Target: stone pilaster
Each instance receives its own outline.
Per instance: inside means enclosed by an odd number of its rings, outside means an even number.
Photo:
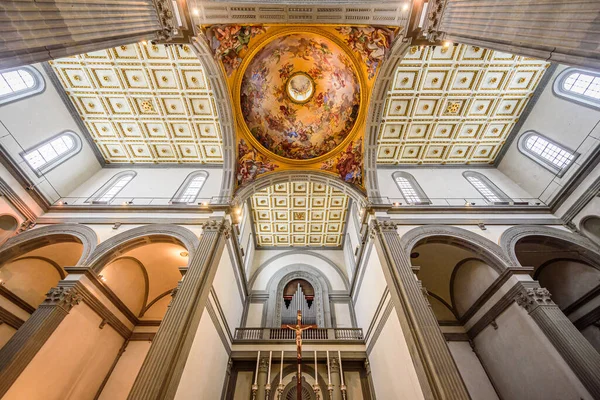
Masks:
[[[457,43],[463,43],[565,64],[600,69],[600,3],[596,0],[542,2],[535,0],[516,1],[494,0],[485,1],[475,0],[433,0],[429,2],[427,21],[424,26],[424,34],[431,41],[447,40]]]
[[[82,285],[77,281],[60,281],[57,287],[52,288],[46,295],[46,299],[5,345],[0,351],[0,397],[2,397],[52,334],[74,306],[80,303],[82,298],[78,285]]]
[[[330,366],[331,380],[333,387],[333,393],[332,400],[341,400],[342,398],[341,387],[340,366],[337,358],[333,357],[330,360]]]
[[[176,29],[171,0],[125,0],[100,2],[92,0],[31,1],[15,0],[3,0],[0,4],[0,14],[4,20],[2,34],[0,38],[0,69],[50,60],[57,58],[95,51],[146,40],[167,39],[171,37]]]
[[[268,358],[264,357],[261,358],[259,363],[257,383],[258,385],[257,394],[256,398],[259,400],[265,399],[268,370],[269,367]]]
[[[600,381],[599,377],[600,365],[600,355],[551,299],[551,294],[547,289],[539,287],[538,282],[522,282],[521,289],[515,299],[516,303],[524,308],[544,333],[593,397],[600,398]]]
[[[375,243],[396,311],[401,324],[403,333],[409,347],[413,361],[425,398],[446,399],[471,399],[452,357],[434,314],[425,298],[422,288],[415,276],[409,259],[401,245],[395,224],[388,222],[371,221],[371,237],[375,239]]]
[[[225,243],[229,236],[230,224],[223,219],[211,220],[204,224],[199,246],[182,281],[181,287],[176,293],[165,315],[128,397],[131,400],[170,399],[174,398],[197,329],[208,298],[208,296]]]

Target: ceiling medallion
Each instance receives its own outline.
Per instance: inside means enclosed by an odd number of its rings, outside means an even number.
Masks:
[[[291,101],[298,104],[304,104],[311,100],[315,92],[315,84],[313,79],[305,72],[298,71],[292,74],[288,79],[286,85],[286,93]]]
[[[348,145],[364,119],[366,99],[366,82],[359,62],[343,41],[331,33],[315,28],[284,28],[254,45],[239,68],[234,85],[234,99],[237,117],[240,127],[255,148],[271,159],[290,164],[320,163]]]

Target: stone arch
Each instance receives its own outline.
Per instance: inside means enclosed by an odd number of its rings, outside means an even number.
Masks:
[[[15,234],[19,226],[19,219],[16,215],[8,214],[2,214],[0,217],[0,245],[3,243]]]
[[[119,234],[101,243],[89,258],[88,264],[90,269],[95,272],[99,272],[106,263],[113,259],[118,257],[128,250],[144,244],[163,242],[172,242],[180,244],[187,249],[189,255],[188,260],[188,264],[192,260],[195,252],[199,244],[199,240],[192,231],[180,226],[165,224],[152,224],[141,227],[134,228]]]
[[[320,327],[331,328],[332,326],[331,306],[329,300],[329,294],[331,291],[331,285],[327,278],[317,269],[311,266],[304,264],[292,264],[278,270],[270,279],[267,286],[268,299],[266,308],[267,316],[266,323],[273,328],[281,325],[281,309],[283,301],[283,291],[287,283],[295,279],[303,279],[312,285],[315,292],[315,298],[313,303],[316,308],[317,319],[317,323]]]
[[[545,237],[548,242],[557,242],[568,243],[576,246],[581,256],[593,265],[600,265],[600,247],[585,237],[569,232],[550,227],[534,225],[523,225],[513,227],[508,229],[501,235],[500,242],[500,246],[510,259],[512,265],[521,266],[516,254],[515,248],[517,244],[521,239],[532,236],[538,236]]]
[[[421,227],[415,228],[403,234],[400,240],[402,249],[409,259],[413,248],[417,245],[428,243],[444,243],[457,246],[473,252],[475,256],[485,262],[500,274],[509,266],[514,265],[520,265],[511,261],[497,244],[473,232],[461,228],[450,226],[430,225]]]
[[[321,183],[335,188],[349,196],[361,206],[366,206],[366,199],[364,194],[355,186],[345,182],[338,178],[330,174],[319,171],[299,171],[290,170],[286,171],[265,174],[261,176],[254,181],[239,188],[236,193],[233,200],[234,205],[240,205],[258,191],[276,184],[294,182],[314,182]]]
[[[98,239],[94,230],[84,225],[76,224],[56,224],[29,230],[9,239],[5,243],[0,249],[0,264],[11,258],[18,256],[22,252],[32,250],[30,249],[64,239],[75,239],[82,243],[84,249],[76,266],[85,265],[89,259],[90,255],[97,249]]]
[[[226,82],[226,78],[222,69],[214,57],[207,39],[203,33],[192,38],[192,46],[202,65],[210,88],[212,89],[213,95],[212,99],[216,105],[222,139],[223,165],[223,175],[220,192],[220,203],[228,203],[232,197],[235,189],[236,137],[232,107]]]
[[[297,254],[312,256],[318,258],[322,260],[328,264],[336,271],[343,282],[345,286],[346,290],[348,290],[350,286],[349,282],[346,276],[343,272],[338,265],[325,256],[316,252],[308,250],[300,249],[294,249],[276,255],[272,257],[267,260],[257,268],[250,278],[248,282],[248,287],[252,289],[255,282],[258,277],[262,271],[272,263],[279,259],[292,255]],[[329,281],[327,281],[330,289],[332,289],[331,285]]]
[[[371,94],[365,128],[364,151],[364,173],[368,199],[373,203],[381,202],[381,197],[379,189],[377,173],[377,158],[379,130],[383,122],[383,112],[385,105],[388,91],[394,80],[397,67],[408,50],[410,46],[410,42],[404,42],[400,34],[397,40],[393,43],[388,56],[382,65],[377,77]]]
[[[579,226],[579,230],[588,238],[593,242],[598,245],[600,245],[600,217],[596,215],[589,215],[581,219]]]
[[[313,364],[307,362],[302,365],[303,379],[305,374],[309,376],[314,377],[314,369]],[[295,360],[292,366],[291,363],[283,368],[283,377],[287,376],[296,372]],[[319,372],[318,377],[319,388],[320,387],[323,394],[327,393],[327,384]],[[270,383],[272,388],[276,388],[280,379],[280,374],[279,370],[274,375]],[[268,400],[275,400],[277,397],[277,390],[272,390]],[[275,357],[272,358],[275,359]]]

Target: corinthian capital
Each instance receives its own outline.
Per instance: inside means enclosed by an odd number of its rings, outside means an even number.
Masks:
[[[79,304],[82,299],[82,296],[76,286],[58,286],[50,289],[46,296],[46,298],[43,303],[43,305],[52,306],[57,306],[68,312],[76,305]]]
[[[536,287],[534,288],[525,288],[517,294],[515,301],[524,308],[530,313],[538,307],[545,305],[554,305],[554,303],[551,299],[551,294],[546,288]]]

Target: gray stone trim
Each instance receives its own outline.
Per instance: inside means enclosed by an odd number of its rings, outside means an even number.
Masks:
[[[500,275],[508,266],[515,265],[520,265],[512,263],[499,246],[491,241],[477,234],[458,227],[437,225],[433,225],[415,228],[403,234],[400,241],[405,255],[409,258],[412,250],[417,244],[426,243],[448,243],[468,250],[472,252],[478,257],[484,260],[488,265],[496,270]],[[395,227],[395,221],[384,221],[384,223],[389,223]]]
[[[131,330],[121,322],[121,320],[116,316],[79,281],[76,281],[75,287],[80,295],[83,302],[87,305],[102,318],[104,322],[111,326],[118,333],[125,339],[128,339],[131,334]],[[59,287],[67,282],[73,282],[71,281],[59,281]]]
[[[254,272],[250,278],[248,286],[251,290],[255,281],[262,271],[267,267],[273,262],[281,258],[292,255],[296,254],[309,255],[320,259],[324,261],[334,268],[344,283],[345,287],[349,288],[348,280],[346,276],[343,272],[338,265],[325,256],[321,254],[314,251],[307,250],[295,248],[295,249],[287,251],[283,253],[274,256],[262,263]],[[332,290],[331,285],[327,279],[327,283],[330,290]],[[279,247],[278,250],[282,250]]]
[[[443,332],[445,338],[447,342],[454,341],[469,342],[470,340],[469,336],[465,333]]]
[[[35,221],[38,225],[70,223],[75,224],[106,225],[135,225],[156,224],[189,225],[200,225],[207,221],[207,217],[194,218],[178,217],[176,216],[170,217],[168,212],[165,217],[130,217],[125,213],[118,217],[113,216],[101,217],[80,217],[73,215],[56,217],[49,213],[40,217]],[[200,213],[204,214],[212,214],[214,211],[209,209]],[[176,211],[182,213],[187,212],[181,208]],[[96,207],[90,207],[90,212],[94,212]],[[190,209],[190,213],[199,214],[194,210]],[[156,210],[148,210],[146,212],[155,213]],[[115,213],[117,210],[113,210]]]
[[[98,239],[94,230],[86,226],[77,224],[61,224],[42,227],[29,230],[7,240],[0,248],[0,263],[17,256],[23,252],[32,250],[37,247],[52,243],[55,239],[58,243],[66,236],[74,237],[83,244],[83,249],[82,254],[76,265],[83,265],[87,263],[91,255],[96,249]]]
[[[275,172],[262,175],[252,182],[239,187],[232,202],[235,205],[241,205],[256,192],[268,187],[281,183],[300,182],[314,182],[323,184],[334,188],[349,196],[363,208],[366,204],[366,196],[355,186],[345,182],[338,178],[330,174],[319,171],[309,171],[287,170],[288,171]]]
[[[8,289],[4,285],[0,285],[0,296],[1,296],[7,299],[12,303],[28,313],[31,314],[37,309],[35,308]]]
[[[315,292],[315,298],[313,304],[316,310],[317,325],[327,328],[332,328],[331,311],[329,296],[331,289],[330,284],[326,277],[317,268],[304,264],[292,264],[278,270],[271,278],[267,285],[267,289],[269,296],[266,306],[267,320],[268,326],[275,327],[281,326],[281,312],[283,300],[283,291],[287,283],[295,279],[303,279],[307,281],[312,285]]]
[[[377,173],[377,161],[378,139],[381,127],[383,123],[384,108],[387,98],[388,91],[392,86],[398,66],[409,49],[410,45],[410,41],[399,35],[393,43],[388,56],[381,66],[371,93],[366,121],[364,144],[364,174],[368,199],[373,203],[381,202],[381,198]]]
[[[0,178],[0,195],[4,196],[9,203],[16,208],[19,213],[21,213],[24,218],[32,222],[36,222],[37,216],[31,209],[14,191],[6,182],[4,179]]]
[[[160,237],[167,237],[180,244],[188,250],[190,263],[200,242],[193,232],[186,228],[175,225],[167,224],[150,224],[145,226],[134,228],[116,235],[101,243],[89,257],[87,264],[88,268],[97,273],[103,268],[110,259],[117,257],[123,252],[130,248],[160,240]]]
[[[480,224],[489,225],[556,225],[563,226],[563,221],[559,218],[554,217],[544,218],[479,218],[475,219],[469,216],[464,218],[460,218],[452,217],[446,218],[443,216],[438,216],[435,218],[416,218],[394,219],[392,220],[397,226],[408,225],[412,226],[415,225],[476,225]],[[389,212],[389,214],[394,214],[393,212]]]
[[[202,316],[208,302],[209,294],[226,241],[231,237],[230,233],[231,227],[228,221],[220,218],[207,221],[203,228],[203,232],[199,241],[199,245],[190,260],[187,272],[181,286],[169,307],[134,383],[128,398],[132,400],[161,399],[170,399],[174,398]]]
[[[3,322],[7,324],[16,330],[17,330],[24,324],[24,320],[23,320],[1,306],[0,307],[0,326]]]
[[[520,240],[529,236],[541,236],[547,238],[556,240],[578,246],[580,249],[580,255],[591,260],[592,265],[600,265],[600,247],[585,237],[565,231],[545,226],[539,226],[526,225],[508,228],[500,237],[500,245],[503,250],[508,256],[512,265],[519,266],[521,265],[516,255],[515,246]]]
[[[369,356],[377,341],[391,314],[394,309],[394,305],[392,300],[390,300],[385,308],[381,313],[381,317],[372,333],[372,337],[368,339],[365,336],[365,343],[368,343],[366,352]],[[373,320],[375,322],[375,316]]]
[[[573,221],[573,220],[594,197],[600,195],[600,177],[598,177],[573,204],[561,217],[563,221],[567,224]],[[580,223],[580,231],[582,222],[583,224],[583,219]]]
[[[357,269],[355,270],[354,277],[350,291],[350,295],[354,302],[356,302],[360,291],[362,288],[362,282],[366,272],[366,268],[373,248],[373,242],[368,235],[362,242],[360,246],[360,251],[357,263]]]
[[[372,333],[376,323],[385,304],[390,290],[386,287],[379,301],[376,309],[371,320],[367,329],[364,336],[365,343],[369,343],[370,339]],[[390,302],[391,304],[391,299]]]
[[[228,355],[231,354],[231,346],[228,341],[228,335],[224,332],[218,317],[210,301],[208,301],[206,305],[206,310],[211,319],[214,327],[217,332],[226,351]],[[227,323],[224,321],[225,325]],[[229,328],[225,328],[226,330]]]
[[[573,323],[577,329],[582,330],[595,323],[600,320],[600,306],[598,306],[583,316],[579,318],[575,321]]]
[[[207,39],[203,33],[191,38],[192,47],[203,66],[204,73],[211,91],[212,98],[216,105],[219,126],[222,135],[223,175],[219,197],[223,199],[220,203],[228,203],[234,193],[236,180],[236,164],[237,144],[234,117],[226,78],[222,69],[214,57]]]
[[[230,343],[233,342],[233,335],[226,317],[213,286],[210,291],[210,295],[215,305],[216,311],[222,321],[225,331],[227,337]]]
[[[153,341],[154,338],[156,334],[156,332],[132,332],[131,336],[129,337],[129,341]]]

